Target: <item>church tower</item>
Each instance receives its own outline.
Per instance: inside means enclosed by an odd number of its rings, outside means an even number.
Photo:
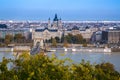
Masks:
[[[48,22],[48,28],[52,27],[51,26],[51,22],[49,17]]]
[[[56,13],[55,16],[53,20],[54,21],[58,21],[58,18]]]
[[[57,14],[55,14],[55,16],[53,20],[53,23],[51,23],[51,19],[49,17],[48,22],[48,28],[58,29],[62,29],[63,27],[62,26],[62,22],[61,17],[59,20]]]
[[[58,29],[62,30],[62,22],[61,17],[58,21]]]
[[[58,29],[58,21],[59,21],[56,13],[55,16],[53,20],[53,27]]]

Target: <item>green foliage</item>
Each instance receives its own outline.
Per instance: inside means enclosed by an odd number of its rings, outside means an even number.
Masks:
[[[48,43],[52,43],[52,40],[55,39],[56,41],[56,43],[60,43],[60,38],[58,37],[53,38],[51,37],[52,38],[47,40],[46,38],[45,42]]]
[[[86,47],[87,47],[87,43],[85,43],[81,46]]]
[[[4,38],[0,38],[0,43],[3,43],[4,42]]]
[[[6,45],[10,44],[12,42],[13,38],[13,36],[8,34],[8,35],[5,36],[5,40],[4,41]]]
[[[66,39],[68,43],[81,44],[86,43],[85,39],[82,38],[84,37],[80,34],[75,35],[69,34],[65,36]]]
[[[56,47],[57,45],[56,39],[54,38],[52,38],[52,46]]]
[[[63,47],[68,47],[68,43],[66,39],[64,39]]]
[[[59,37],[55,37],[56,42],[59,43],[60,42],[60,38]]]
[[[22,34],[18,33],[19,34],[15,34],[14,38],[17,43],[19,43],[24,42],[25,38]]]
[[[61,37],[60,42],[63,43],[64,41],[64,37],[65,39],[64,35],[64,33]]]
[[[30,42],[32,41],[28,39],[27,41],[25,37],[26,36],[21,35],[23,34],[17,33],[19,34],[15,34],[15,36],[9,34],[5,35],[5,38],[0,38],[0,43],[1,43],[0,47],[5,46],[9,46],[7,45],[15,42],[18,43]]]
[[[104,63],[95,65],[91,65],[89,62],[85,62],[83,59],[82,62],[79,64],[75,64],[65,65],[65,63],[71,61],[68,59],[62,60],[58,60],[54,55],[50,58],[46,56],[43,54],[39,54],[32,56],[29,55],[24,53],[24,54],[19,57],[18,59],[14,60],[7,59],[3,58],[3,60],[0,64],[0,80],[119,80],[120,78],[120,73],[116,72],[113,65],[109,63]],[[8,69],[7,64],[9,63],[13,63],[14,65],[14,67],[10,69]]]

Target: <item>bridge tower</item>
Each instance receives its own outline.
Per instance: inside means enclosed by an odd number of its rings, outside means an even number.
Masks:
[[[42,38],[34,38],[34,46],[39,45],[41,49],[42,48],[43,48],[44,45],[43,40]]]
[[[43,44],[44,39],[40,36],[39,37],[39,33],[38,33],[33,30],[32,33],[33,46],[36,47],[34,46],[38,45],[38,42],[41,49],[42,47],[43,49],[44,43]]]

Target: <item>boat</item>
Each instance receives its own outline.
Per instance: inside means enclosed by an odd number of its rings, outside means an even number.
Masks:
[[[89,52],[92,52],[92,50],[89,50]]]
[[[50,52],[55,52],[57,50],[47,50]]]
[[[104,52],[112,52],[111,49],[112,48],[105,47]]]
[[[74,46],[73,45],[72,43],[72,51],[75,52],[76,50]]]
[[[75,52],[77,50],[74,48],[72,48],[72,51]]]
[[[64,51],[67,51],[67,48],[64,47]]]
[[[14,50],[14,48],[11,48],[11,52],[15,51]]]

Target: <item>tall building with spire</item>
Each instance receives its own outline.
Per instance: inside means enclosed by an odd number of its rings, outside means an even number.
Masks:
[[[49,17],[48,22],[48,28],[52,27],[51,26],[51,22]]]
[[[58,20],[57,14],[56,13],[54,18],[53,21],[57,22]]]
[[[56,13],[55,16],[53,20],[53,28],[57,28],[58,30],[58,21],[59,21]]]
[[[58,22],[58,29],[61,29],[59,30],[63,29],[62,23],[62,19],[60,18]]]
[[[61,17],[59,20],[57,14],[55,14],[55,16],[53,20],[53,23],[50,23],[50,17],[48,20],[48,27],[50,27],[56,29],[62,29],[62,22]]]

